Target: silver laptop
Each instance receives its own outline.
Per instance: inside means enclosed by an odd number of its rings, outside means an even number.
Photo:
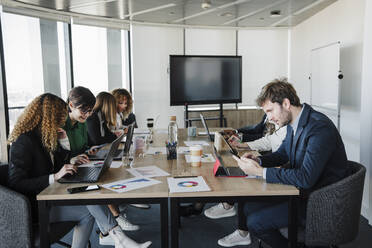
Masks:
[[[211,142],[214,142],[214,133],[212,134],[210,133],[204,117],[201,113],[200,115],[201,121],[204,127],[209,138]]]

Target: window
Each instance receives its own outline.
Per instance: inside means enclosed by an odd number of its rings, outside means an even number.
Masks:
[[[6,76],[8,100],[9,114],[9,130],[11,131],[18,117],[23,110],[23,107],[27,105],[32,99],[44,91],[42,58],[41,47],[40,23],[38,18],[29,17],[6,13],[4,12],[2,22],[4,47],[5,71]]]
[[[67,94],[67,76],[66,72],[64,35],[63,31],[67,24],[59,22],[8,13],[3,13],[2,23],[4,47],[5,72],[7,87],[9,115],[9,130],[11,132],[17,119],[27,105],[37,96],[45,92],[49,92],[65,98]]]
[[[108,77],[107,54],[107,43],[106,28],[86,26],[82,25],[72,25],[72,40],[73,58],[74,86],[83,86],[89,88],[96,96],[99,92],[108,90]]]
[[[127,40],[128,31],[116,29],[112,29],[74,24],[72,28],[73,69],[74,75],[74,86],[83,86],[89,88],[93,93],[95,95],[102,91],[111,91],[112,89],[121,87],[128,88],[128,55]]]

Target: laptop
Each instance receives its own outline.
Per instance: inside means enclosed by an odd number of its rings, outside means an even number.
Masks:
[[[201,113],[200,115],[201,121],[206,131],[207,136],[208,135],[211,142],[214,142],[214,135],[215,137],[214,133],[212,134],[210,133],[204,117]]]
[[[247,175],[242,171],[240,167],[226,167],[223,162],[222,158],[218,153],[215,147],[213,145],[213,152],[216,158],[216,161],[214,165],[213,172],[215,176],[226,177],[246,177]]]
[[[135,127],[134,129],[134,123],[130,125],[129,125],[125,143],[122,155],[128,155],[132,141]]]
[[[92,155],[88,155],[89,159],[93,161],[98,160],[103,160],[105,159],[107,155],[109,150],[105,149],[100,149],[96,154]],[[128,130],[126,138],[126,140],[130,140],[130,144],[131,143],[133,135],[134,124],[132,124],[128,126]],[[119,161],[122,159],[123,155],[123,151],[122,149],[118,149],[119,150],[116,150],[114,155],[112,160]],[[105,146],[107,144],[105,144],[101,146]],[[127,142],[124,143],[127,144]],[[130,138],[128,137],[131,136]],[[123,138],[121,141],[122,142]],[[133,134],[130,134],[131,133]]]
[[[58,180],[58,182],[63,183],[93,183],[98,181],[100,177],[110,166],[113,160],[114,156],[113,156],[118,149],[120,142],[124,136],[124,134],[123,134],[111,143],[109,151],[104,161],[100,163],[97,162],[99,165],[91,167],[78,167],[77,173],[76,173],[72,175],[68,174]]]
[[[239,153],[229,142],[228,140],[224,139],[225,142],[228,146],[231,153],[239,158],[240,158]]]

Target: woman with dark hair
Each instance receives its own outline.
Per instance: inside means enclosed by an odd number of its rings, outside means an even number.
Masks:
[[[26,195],[29,199],[31,203],[33,216],[37,217],[37,208],[36,195],[59,179],[67,174],[72,174],[77,171],[77,167],[72,164],[65,164],[60,159],[59,161],[56,152],[58,145],[58,131],[64,124],[68,115],[67,104],[60,98],[52,94],[46,93],[34,99],[25,109],[19,118],[9,138],[9,142],[11,143],[9,165],[9,183],[10,187],[17,191]],[[67,221],[78,221],[77,228],[74,229],[72,244],[72,248],[81,248],[86,247],[95,221],[96,221],[101,231],[110,235],[115,241],[115,248],[139,248],[148,247],[151,243],[138,244],[125,235],[109,211],[107,207],[99,205],[86,206],[52,206],[50,212],[50,222]]]
[[[91,115],[93,107],[95,104],[96,100],[94,96],[89,89],[79,86],[71,89],[69,93],[67,101],[68,107],[68,116],[65,124],[61,130],[59,130],[59,141],[63,149],[69,151],[69,159],[74,158],[74,161],[71,161],[71,163],[75,163],[77,161],[84,163],[88,162],[88,157],[83,153],[89,148],[88,139],[87,127],[85,122],[87,118]],[[94,149],[90,149],[88,153],[94,153]]]

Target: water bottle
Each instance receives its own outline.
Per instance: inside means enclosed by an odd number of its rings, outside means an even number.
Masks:
[[[176,121],[176,116],[170,116],[170,122],[168,126],[168,142],[171,144],[177,144],[178,138],[177,139],[178,127]]]
[[[177,159],[177,146],[178,138],[177,140],[178,127],[176,121],[176,116],[171,116],[170,118],[170,122],[168,126],[168,140],[166,143],[167,154],[167,158],[168,160]]]

